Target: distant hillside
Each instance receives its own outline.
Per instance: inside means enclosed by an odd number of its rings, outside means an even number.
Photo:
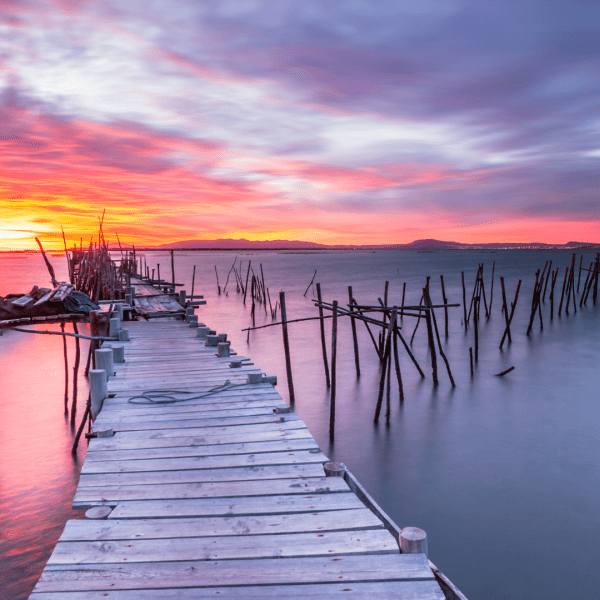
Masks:
[[[469,249],[572,249],[586,247],[596,247],[600,244],[571,241],[565,244],[549,244],[536,242],[524,243],[507,242],[472,244],[432,239],[426,239],[416,240],[406,244],[328,245],[311,242],[292,240],[275,240],[257,241],[242,239],[218,239],[214,240],[187,240],[153,246],[137,246],[141,250],[205,250],[271,250],[292,249],[317,250],[338,249],[342,250],[357,249],[395,249],[418,250]],[[129,244],[121,243],[122,250],[131,250],[132,246]],[[113,242],[109,245],[112,250],[119,250],[119,245]]]
[[[243,239],[218,239],[216,240],[193,240],[181,241],[168,244],[164,244],[156,247],[158,249],[180,249],[184,248],[189,249],[247,249],[264,248],[269,249],[296,248],[300,249],[313,248],[327,248],[328,246],[312,242],[283,240],[277,240],[255,241]]]

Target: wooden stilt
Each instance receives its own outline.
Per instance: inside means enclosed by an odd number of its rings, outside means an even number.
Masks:
[[[280,293],[280,301],[282,325],[284,347],[286,363],[286,370],[290,400],[290,404],[293,405],[295,401],[295,397],[292,376],[291,361],[289,343],[287,324],[287,315],[285,301],[285,294],[282,290]]]
[[[320,283],[316,283],[317,297],[319,305],[318,307],[320,322],[320,327],[322,350],[322,354],[323,358],[325,371],[326,383],[328,389],[331,385],[329,367],[327,355],[326,342],[323,314],[321,290]]]
[[[331,379],[330,404],[329,440],[334,441],[335,417],[336,384],[337,342],[337,332],[338,310],[338,301],[334,300],[333,305],[332,334],[332,346]]]

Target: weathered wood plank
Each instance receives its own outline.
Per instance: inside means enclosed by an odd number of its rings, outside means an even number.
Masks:
[[[179,483],[214,483],[232,481],[253,481],[298,478],[311,478],[323,476],[324,471],[321,463],[305,465],[283,465],[263,467],[246,467],[218,469],[174,470],[116,473],[84,474],[80,476],[79,488],[104,486],[133,485],[149,485]]]
[[[100,461],[89,461],[84,464],[81,471],[81,475],[88,474],[129,473],[149,471],[166,471],[216,469],[239,467],[254,468],[267,466],[284,465],[295,465],[311,463],[325,463],[329,459],[318,449],[310,450],[279,452],[269,452],[253,454],[183,457],[160,459],[147,459]]]
[[[150,448],[127,450],[88,451],[85,463],[98,461],[177,458],[183,457],[229,455],[250,454],[268,452],[278,452],[319,449],[316,443],[306,430],[306,437],[298,439],[292,439],[231,444],[223,444],[199,446],[195,445],[184,445],[180,447]]]
[[[436,581],[404,581],[361,583],[342,583],[299,585],[242,587],[180,588],[176,589],[116,591],[62,592],[60,598],[66,600],[234,600],[244,599],[249,600],[287,599],[294,600],[317,600],[333,598],[348,600],[364,600],[369,597],[378,600],[445,600],[445,596]],[[31,600],[57,600],[56,594],[48,593],[35,593],[30,596]]]
[[[298,583],[311,583],[422,580],[433,580],[433,575],[424,554],[386,554],[373,556],[315,557],[269,559],[229,560],[219,561],[215,560],[139,563],[123,565],[48,565],[36,586],[35,591],[56,592],[72,589],[72,582],[77,580],[77,586],[83,590],[101,590],[188,587],[206,587],[226,584],[230,586],[241,585],[246,586],[283,584],[292,581]]]
[[[88,487],[78,486],[73,503],[74,507],[91,506],[95,504],[117,502],[124,500],[148,500],[223,497],[266,496],[266,495],[327,493],[344,492],[350,490],[342,478],[327,477],[301,479],[263,480],[252,481],[215,483],[195,483],[152,485],[127,485]]]
[[[268,424],[279,423],[282,417],[270,414],[246,417],[227,417],[181,420],[157,420],[149,422],[140,423],[134,422],[119,422],[115,423],[113,429],[120,431],[149,431],[156,430],[225,427],[238,426],[256,424]],[[285,422],[298,422],[304,425],[294,413],[285,415]]]
[[[189,437],[195,437],[196,445],[216,443],[212,438],[221,437],[224,443],[234,443],[244,441],[244,438],[254,441],[261,439],[260,435],[263,429],[266,434],[278,432],[283,434],[288,431],[297,430],[305,430],[306,426],[301,420],[278,423],[269,423],[249,425],[237,425],[221,427],[199,427],[187,429],[179,429],[179,428],[160,430],[118,432],[113,438],[108,438],[101,441],[111,445],[107,447],[116,447],[120,444],[124,447],[154,447],[144,445],[160,440],[169,438],[169,443],[177,444],[172,438]],[[134,446],[125,446],[130,441]]]
[[[279,495],[251,497],[226,498],[184,499],[129,501],[120,501],[107,519],[137,519],[142,518],[165,519],[181,517],[219,517],[290,514],[298,513],[302,514],[325,511],[337,511],[353,509],[364,509],[364,504],[352,493],[341,492],[333,494]]]
[[[338,556],[348,554],[382,554],[399,553],[398,545],[392,536],[385,529],[335,532],[302,533],[250,536],[224,536],[216,537],[145,539],[100,541],[58,542],[47,564],[52,565],[136,563],[175,561],[275,558],[313,556]]]
[[[287,533],[304,533],[343,530],[383,529],[382,523],[368,508],[311,513],[241,517],[239,516],[225,517],[166,519],[97,520],[68,520],[60,539],[61,542],[74,541],[89,541],[201,537],[257,535]]]
[[[248,416],[263,416],[267,415],[272,417],[275,404],[271,404],[263,407],[216,410],[208,412],[203,412],[198,416],[198,412],[182,410],[176,411],[170,411],[165,414],[158,411],[154,414],[142,415],[101,415],[93,422],[97,427],[103,424],[115,425],[119,429],[126,429],[126,425],[133,424],[155,423],[159,419],[167,420],[171,421],[196,419],[199,417],[212,419],[225,418],[236,418]]]

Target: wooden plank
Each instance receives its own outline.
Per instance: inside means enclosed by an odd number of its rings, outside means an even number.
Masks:
[[[368,508],[311,513],[241,517],[240,516],[195,518],[108,520],[68,520],[60,539],[61,542],[74,541],[89,541],[201,537],[257,535],[287,533],[304,533],[342,530],[383,529],[381,522]]]
[[[436,581],[427,580],[425,581],[390,581],[363,583],[339,583],[300,585],[224,587],[186,588],[151,590],[87,591],[79,592],[62,592],[59,598],[66,600],[235,600],[250,600],[286,599],[293,600],[317,600],[334,598],[348,600],[364,600],[369,597],[378,600],[445,600],[445,596]],[[29,597],[33,600],[57,600],[56,594],[48,593],[34,593]]]
[[[318,449],[318,445],[307,432],[305,437],[298,439],[265,441],[231,444],[224,444],[200,446],[186,446],[159,448],[137,448],[133,450],[116,450],[92,451],[88,450],[86,457],[86,462],[105,461],[114,461],[145,459],[158,459],[203,456],[253,454],[267,452],[280,452]]]
[[[72,589],[74,580],[81,590],[102,590],[187,587],[213,587],[219,585],[238,586],[272,585],[290,583],[316,583],[417,580],[433,580],[433,575],[424,554],[385,554],[366,556],[280,558],[213,561],[209,560],[169,562],[135,563],[124,565],[107,564],[77,565],[48,565],[35,588],[36,591],[55,592]]]
[[[321,463],[304,465],[280,465],[264,467],[250,467],[174,470],[119,473],[83,474],[80,479],[78,489],[86,487],[98,487],[128,485],[150,485],[180,483],[216,483],[232,481],[252,481],[299,478],[311,478],[323,476],[324,471]]]
[[[96,428],[106,425],[114,425],[116,429],[126,429],[128,425],[132,425],[136,424],[141,426],[148,423],[154,423],[160,420],[176,421],[185,420],[194,420],[200,417],[208,419],[216,419],[227,418],[236,419],[240,417],[251,416],[268,416],[272,418],[276,404],[273,403],[269,406],[265,406],[253,408],[243,408],[206,411],[189,411],[183,410],[183,406],[179,411],[170,411],[166,413],[162,413],[157,410],[154,414],[140,415],[132,415],[124,414],[118,415],[110,414],[104,415],[100,414],[94,422]]]
[[[265,424],[279,423],[279,417],[271,414],[246,417],[228,417],[197,419],[179,420],[157,420],[149,422],[140,423],[132,422],[121,422],[115,423],[115,431],[144,431],[176,429],[224,427],[229,427],[238,425]],[[295,414],[287,414],[285,417],[286,422],[297,421],[303,423]]]
[[[186,402],[171,404],[130,404],[121,408],[114,408],[106,411],[102,410],[100,417],[110,416],[112,418],[122,418],[133,419],[145,416],[155,416],[169,414],[177,414],[210,413],[214,411],[219,411],[239,409],[274,407],[280,404],[275,397],[269,401],[259,400],[243,400],[228,402],[220,402],[206,403],[191,405]]]
[[[125,460],[97,461],[86,462],[82,467],[81,474],[116,473],[128,474],[137,472],[215,469],[227,469],[243,467],[257,468],[265,466],[288,465],[295,465],[311,463],[325,463],[329,459],[318,449],[297,451],[270,452],[261,453],[187,457]]]
[[[177,445],[177,439],[172,438],[195,437],[195,445],[201,445],[215,443],[217,438],[223,439],[221,443],[236,443],[246,441],[256,441],[263,439],[260,433],[268,434],[278,432],[283,433],[294,430],[307,430],[305,425],[301,420],[280,423],[249,425],[242,425],[227,427],[180,429],[170,429],[150,431],[139,431],[117,432],[114,437],[96,441],[97,443],[108,444],[102,448],[113,447],[132,448],[157,447],[154,443],[158,443],[162,440],[166,440],[169,445]]]
[[[274,535],[177,538],[98,541],[58,542],[48,562],[48,566],[81,564],[140,563],[187,560],[211,560],[273,558],[313,556],[339,556],[349,554],[382,554],[399,553],[398,544],[386,530],[360,530],[356,531],[280,534]]]
[[[158,500],[120,501],[107,519],[136,519],[143,518],[166,519],[181,517],[220,517],[290,514],[300,513],[302,514],[325,511],[334,511],[364,508],[364,504],[353,494],[340,492],[334,494],[278,495],[252,497]]]
[[[214,483],[192,483],[153,485],[125,485],[88,487],[78,486],[72,506],[80,508],[103,503],[112,503],[129,500],[197,499],[215,497],[223,497],[232,498],[236,497],[299,494],[339,493],[349,491],[348,487],[342,478],[328,477],[316,477],[303,479],[259,480],[253,481]]]
[[[123,451],[123,459],[132,458],[142,455],[148,450],[148,457],[153,457],[152,452],[155,448],[157,453],[156,458],[162,452],[193,456],[199,454],[203,455],[237,453],[246,448],[251,452],[261,451],[262,444],[269,444],[275,442],[280,442],[286,445],[290,445],[290,449],[309,449],[318,447],[306,427],[286,430],[278,428],[263,432],[259,431],[248,431],[243,433],[221,434],[206,436],[169,436],[145,438],[133,437],[131,433],[119,433],[111,438],[101,438],[91,439],[85,459],[94,460],[97,453],[108,452],[119,460],[118,452]],[[299,440],[297,445],[303,448],[295,447],[295,440]]]

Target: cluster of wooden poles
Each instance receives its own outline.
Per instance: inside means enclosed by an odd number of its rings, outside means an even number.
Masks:
[[[271,301],[269,289],[265,284],[264,272],[262,263],[260,263],[260,277],[255,273],[250,260],[246,269],[245,278],[241,260],[237,265],[237,254],[228,273],[223,289],[221,289],[217,268],[215,264],[215,270],[218,294],[222,294],[228,295],[227,287],[228,287],[231,274],[234,274],[236,286],[236,292],[243,295],[243,303],[246,304],[248,293],[252,303],[251,315],[254,324],[257,304],[263,306],[267,315],[267,303],[268,303],[271,316],[274,320],[276,317],[279,306],[279,301],[276,301],[274,307]]]
[[[321,344],[326,384],[330,391],[330,415],[329,434],[333,441],[335,421],[338,318],[349,317],[352,330],[356,375],[360,378],[360,360],[357,333],[357,321],[363,322],[381,364],[379,391],[374,416],[374,423],[379,421],[385,397],[386,403],[385,419],[388,424],[390,417],[391,370],[395,370],[400,402],[405,401],[399,351],[402,346],[422,379],[426,376],[411,349],[420,322],[424,319],[427,329],[427,340],[434,386],[438,386],[438,353],[444,362],[451,386],[456,387],[451,368],[443,348],[435,310],[444,308],[444,334],[448,339],[448,309],[461,306],[447,301],[443,276],[440,276],[443,303],[435,306],[431,300],[429,276],[422,291],[420,305],[405,305],[406,282],[403,286],[402,304],[390,306],[388,300],[389,282],[385,282],[383,298],[378,298],[379,306],[359,305],[353,295],[352,285],[348,287],[348,303],[342,307],[338,301],[323,302],[320,282],[316,284],[316,297],[313,301],[319,312],[319,316],[288,320],[285,305],[285,292],[280,292],[281,322],[243,329],[249,331],[277,325],[282,327],[287,377],[291,405],[295,400],[289,347],[288,324],[316,319],[320,321]],[[484,279],[484,264],[478,265],[470,303],[466,301],[465,273],[461,271],[463,302],[463,321],[466,332],[470,321],[474,326],[474,347],[469,347],[471,376],[479,356],[479,322],[482,307],[487,320],[491,317],[492,311],[495,265],[494,261],[488,303]],[[566,315],[570,301],[576,311],[576,288],[578,293],[582,271],[588,271],[579,305],[586,303],[591,292],[595,304],[600,273],[600,252],[587,270],[583,268],[581,256],[577,286],[575,286],[575,254],[566,270],[558,313],[560,317],[564,299]],[[530,322],[527,332],[528,336],[537,313],[543,326],[540,303],[545,300],[547,286],[550,278],[551,320],[553,316],[554,288],[559,271],[551,272],[552,262],[547,261],[543,269],[536,271]],[[501,350],[507,338],[511,342],[511,329],[522,281],[518,279],[513,300],[509,306],[504,278],[500,277],[502,296],[502,313],[504,317],[504,330],[499,346]],[[406,317],[415,318],[416,323],[409,342],[403,337],[399,323]],[[332,318],[331,359],[328,358],[324,319]],[[495,375],[504,376],[515,368],[511,367]],[[376,337],[373,328],[379,329]],[[314,277],[306,291],[313,285]]]

